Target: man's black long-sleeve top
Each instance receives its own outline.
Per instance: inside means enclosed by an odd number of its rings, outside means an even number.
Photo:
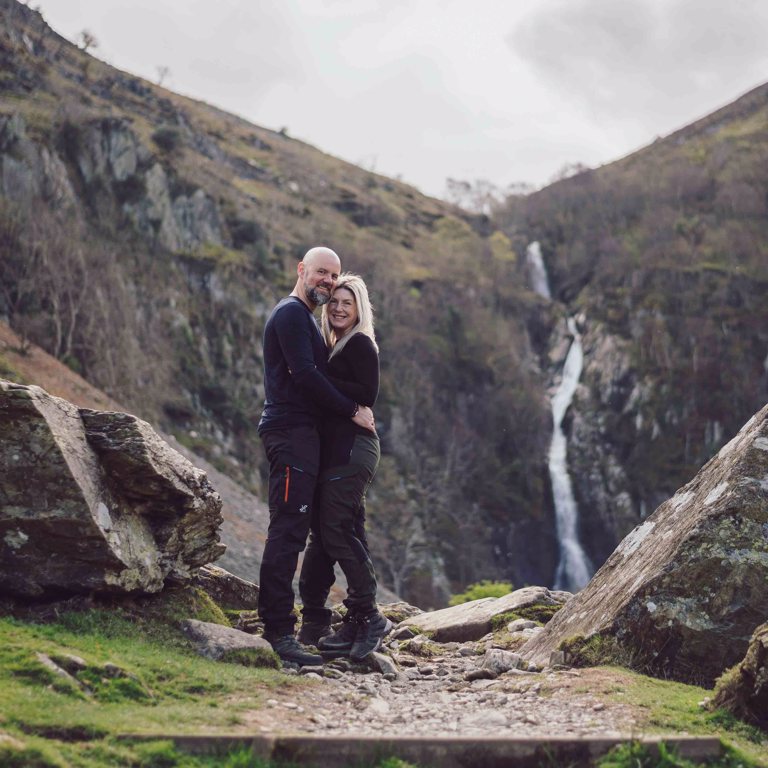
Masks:
[[[265,326],[263,345],[265,372],[265,405],[258,427],[258,433],[300,425],[316,425],[324,414],[331,413],[349,418],[355,413],[356,402],[338,391],[327,379],[327,350],[312,313],[300,299],[291,296],[280,301],[272,312]]]

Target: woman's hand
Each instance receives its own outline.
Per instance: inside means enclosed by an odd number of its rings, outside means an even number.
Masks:
[[[352,418],[354,423],[375,433],[375,421],[372,409],[366,406],[359,405],[357,412]]]

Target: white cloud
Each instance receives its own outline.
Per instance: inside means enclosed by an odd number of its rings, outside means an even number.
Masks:
[[[613,0],[553,0],[542,5],[507,37],[512,48],[569,101],[576,102],[597,119],[632,125],[644,131],[666,131],[689,122],[764,79],[768,57],[764,41],[768,32],[768,9],[758,0],[724,3],[719,0],[637,0],[631,3]]]
[[[121,68],[155,80],[159,64],[171,68],[166,86],[216,105],[270,128],[288,127],[290,134],[353,162],[365,159],[383,173],[402,176],[433,195],[443,193],[445,178],[486,178],[502,186],[514,181],[544,182],[567,162],[597,164],[611,160],[718,107],[764,79],[768,62],[768,8],[759,0],[568,0],[483,0],[469,5],[465,0],[289,0],[257,3],[238,0],[38,0],[53,27],[73,40],[81,29],[90,28],[102,43],[97,53]]]

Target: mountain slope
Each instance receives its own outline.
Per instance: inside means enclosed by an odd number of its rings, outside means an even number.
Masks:
[[[584,537],[596,562],[602,562],[625,532],[682,484],[768,400],[768,85],[761,86],[716,112],[623,159],[596,170],[583,172],[523,199],[510,200],[500,219],[510,235],[540,242],[556,298],[572,314],[581,313],[585,348],[585,371],[570,419],[570,460],[584,523]]]
[[[440,604],[451,590],[485,576],[546,584],[554,570],[555,547],[542,462],[548,418],[544,384],[531,336],[547,337],[553,317],[525,286],[524,272],[508,239],[482,218],[422,195],[406,185],[339,161],[309,146],[111,68],[58,37],[34,11],[12,0],[1,0],[0,95],[0,313],[12,327],[257,494],[263,493],[263,457],[254,431],[262,403],[261,332],[270,307],[293,284],[296,262],[308,247],[324,242],[339,251],[345,267],[365,275],[376,307],[382,359],[382,390],[376,410],[385,454],[369,500],[373,545],[383,582],[422,607]]]

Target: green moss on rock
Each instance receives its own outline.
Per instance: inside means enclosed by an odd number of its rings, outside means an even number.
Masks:
[[[566,663],[575,667],[587,667],[607,665],[614,665],[632,667],[630,654],[612,636],[594,635],[588,638],[581,636],[575,636],[564,640],[560,643],[559,650],[563,651]]]
[[[520,608],[516,611],[517,617],[533,621],[539,624],[543,625],[549,622],[554,615],[563,607],[563,604],[547,604],[539,603]]]
[[[249,667],[256,667],[278,669],[282,667],[281,661],[275,652],[270,649],[254,648],[245,648],[241,649],[235,649],[225,652],[220,661],[228,663],[238,664]]]

